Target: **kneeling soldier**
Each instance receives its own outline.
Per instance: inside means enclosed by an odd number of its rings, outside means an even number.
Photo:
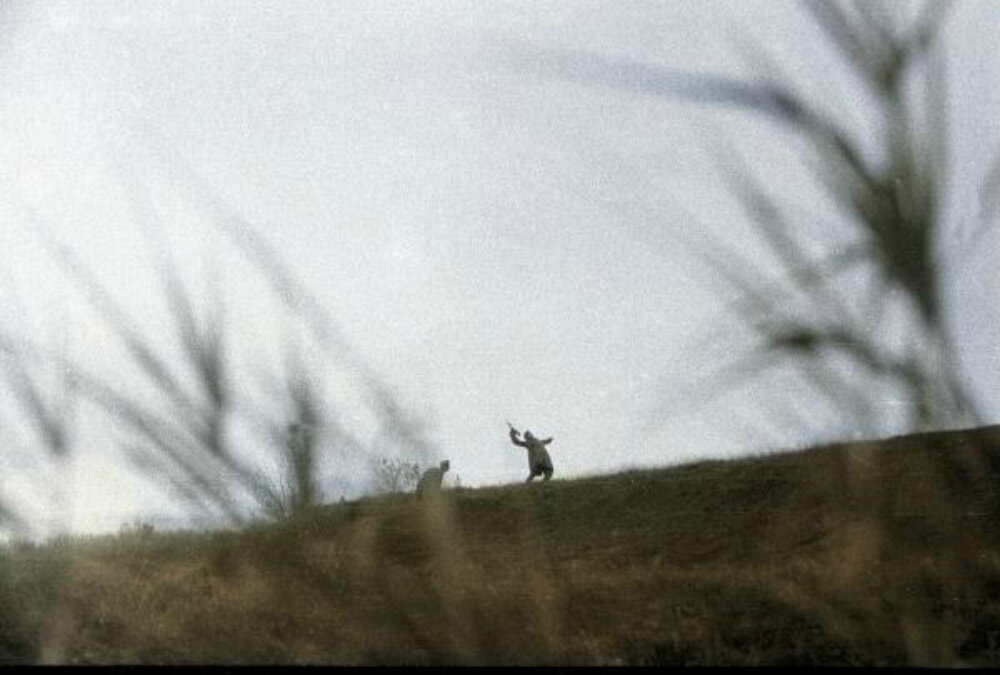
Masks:
[[[443,460],[438,468],[430,468],[425,471],[417,484],[416,491],[418,497],[422,497],[425,492],[439,492],[440,490],[444,474],[450,468],[450,464],[448,460]]]

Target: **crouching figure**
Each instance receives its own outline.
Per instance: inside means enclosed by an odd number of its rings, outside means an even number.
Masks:
[[[425,493],[440,493],[442,482],[444,475],[450,467],[449,459],[441,462],[439,467],[433,467],[426,470],[419,480],[416,489],[417,498],[422,498]]]
[[[510,437],[513,444],[528,449],[529,475],[526,482],[530,482],[535,476],[543,475],[543,481],[548,481],[553,473],[553,467],[551,459],[545,446],[552,442],[553,438],[537,439],[528,429],[524,433],[524,441],[520,440],[519,433],[514,427],[510,425]]]

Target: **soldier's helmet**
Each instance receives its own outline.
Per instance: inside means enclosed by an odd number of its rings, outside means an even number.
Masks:
[[[525,439],[532,440],[534,440],[534,437],[530,430],[526,430],[524,434]]]
[[[449,460],[445,460],[440,463],[440,467],[442,471],[446,471],[450,468],[450,464]]]

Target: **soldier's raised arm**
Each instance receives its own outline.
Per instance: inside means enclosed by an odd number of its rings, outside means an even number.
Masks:
[[[518,446],[527,447],[527,444],[518,438],[519,432],[515,429],[512,426],[509,433],[512,443]]]

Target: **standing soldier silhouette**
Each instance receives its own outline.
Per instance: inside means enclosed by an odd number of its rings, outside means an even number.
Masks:
[[[543,481],[547,481],[551,478],[553,471],[552,461],[545,446],[552,442],[553,438],[537,439],[528,429],[524,433],[524,440],[519,439],[520,433],[508,422],[510,438],[513,444],[528,449],[529,475],[526,482],[530,482],[535,476],[543,475]]]

